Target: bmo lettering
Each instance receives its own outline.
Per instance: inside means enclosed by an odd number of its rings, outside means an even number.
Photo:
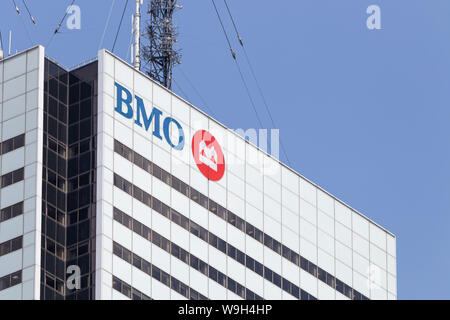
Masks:
[[[162,111],[155,107],[154,106],[151,112],[148,116],[142,97],[135,95],[136,103],[136,117],[134,122],[139,126],[144,128],[147,132],[154,120],[154,128],[152,134],[161,140],[164,138],[161,135],[161,118],[163,115]],[[170,117],[166,117],[163,122],[163,134],[166,141],[171,147],[177,150],[182,150],[184,147],[185,141],[183,129],[178,121]],[[133,96],[129,90],[117,83],[115,83],[117,100],[117,104],[114,110],[126,118],[132,119],[134,115],[134,111],[132,107]],[[174,124],[178,130],[179,136],[178,141],[175,143],[171,140],[170,131],[171,124]]]

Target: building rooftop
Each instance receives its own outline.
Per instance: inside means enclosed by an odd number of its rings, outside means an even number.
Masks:
[[[320,190],[351,210],[395,238],[395,235],[391,232],[349,205],[336,197],[321,187],[299,173],[295,170],[271,155],[243,137],[206,113],[172,91],[161,85],[152,79],[146,74],[137,70],[127,62],[109,51],[103,48],[104,51],[125,64],[130,68],[136,71],[162,89],[174,95],[192,108],[199,112],[229,132],[231,132],[238,137],[259,150],[282,166],[319,189]],[[70,68],[65,67],[49,56],[45,57],[62,68],[68,71],[74,70],[97,60],[97,57],[92,58],[85,61]],[[4,58],[1,62],[8,61],[16,56],[42,46],[38,45]]]

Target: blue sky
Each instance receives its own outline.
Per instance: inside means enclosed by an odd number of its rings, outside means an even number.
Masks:
[[[450,241],[450,125],[450,0],[314,0],[248,1],[228,0],[272,112],[293,168],[397,235],[398,273],[398,295],[400,299],[449,299]],[[258,124],[229,52],[210,0],[180,1],[184,8],[175,15],[179,30],[179,45],[183,55],[181,68],[200,93],[200,97],[185,78],[179,68],[175,69],[175,79],[192,103],[205,110],[205,101],[218,120],[232,128],[257,128]],[[68,30],[63,24],[62,33],[55,35],[46,53],[68,68],[96,55],[112,0],[75,0],[82,12],[81,30]],[[0,6],[0,27],[5,45],[9,29],[13,29],[13,48],[20,51],[34,44],[47,45],[70,0],[26,0],[37,21],[37,28],[29,22],[21,0],[16,0],[23,12],[21,21],[9,0],[4,0]],[[222,0],[216,0],[247,78],[265,127],[272,127],[246,67]],[[126,59],[130,37],[130,23],[135,1],[130,1],[114,53]],[[111,50],[125,0],[116,0],[112,16],[103,47]],[[369,31],[366,26],[366,8],[373,4],[380,5],[382,29]],[[184,96],[176,86],[174,90]]]

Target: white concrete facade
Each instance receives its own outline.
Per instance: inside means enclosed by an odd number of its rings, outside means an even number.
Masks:
[[[225,220],[138,165],[115,152],[116,140],[183,183],[199,192],[200,196],[233,213],[239,221],[244,221],[283,246],[369,299],[397,299],[396,250],[395,236],[341,201],[242,138],[238,135],[107,51],[101,50],[98,58],[97,198],[95,280],[96,299],[129,299],[113,287],[113,278],[117,278],[148,297],[155,299],[187,299],[184,295],[114,254],[114,243],[130,251],[201,295],[213,299],[243,299],[240,295],[197,269],[117,221],[114,216],[114,207],[141,224],[143,229],[150,229],[248,290],[264,299],[295,299],[299,298],[275,283],[285,280],[318,299],[350,299],[331,285],[308,272],[297,263],[253,236]],[[22,283],[0,291],[0,299],[40,299],[41,226],[44,75],[44,48],[39,46],[0,61],[0,143],[25,133],[25,146],[0,155],[0,176],[24,167],[24,179],[0,188],[0,205],[2,210],[23,201],[23,214],[0,222],[0,245],[23,235],[22,249],[0,256],[0,278],[22,270]],[[175,211],[200,229],[221,239],[255,263],[259,263],[271,271],[271,281],[231,256],[181,226],[115,185],[115,174]],[[225,174],[217,181],[207,180],[193,159],[192,138],[198,130],[205,130],[214,135],[223,151],[225,162]],[[135,118],[138,113],[136,96],[141,99],[149,116],[154,106],[161,112],[160,137],[156,136],[155,117],[148,130]],[[128,118],[117,112],[117,84],[132,94],[133,117]],[[172,121],[168,136],[163,134],[163,120],[169,118],[177,122],[184,133],[184,146],[179,150],[168,143],[180,141],[180,132]]]
[[[22,283],[0,291],[0,299],[39,299],[40,289],[41,222],[42,166],[43,132],[44,59],[44,47],[38,46],[12,56],[0,61],[0,141],[3,142],[21,134],[25,134],[25,146],[0,156],[1,176],[18,169],[24,168],[24,180],[1,188],[0,197],[1,209],[23,201],[23,214],[7,220],[0,223],[0,244],[17,237],[23,236],[23,248],[0,257],[0,278],[11,273],[22,270]]]
[[[184,297],[113,255],[112,241],[143,257],[205,296],[214,299],[241,299],[237,295],[129,230],[113,219],[113,207],[117,208],[227,275],[265,299],[296,299],[291,295],[180,227],[114,186],[113,177],[117,174],[201,226],[253,258],[318,299],[349,299],[347,297],[285,258],[223,220],[126,159],[114,152],[114,139],[119,141],[185,183],[259,229],[370,299],[396,299],[396,241],[393,235],[356,211],[243,139],[235,133],[106,51],[99,51],[98,181],[97,192],[98,209],[97,232],[97,270],[96,289],[98,299],[125,298],[111,287],[112,277],[116,276],[153,299],[179,299]],[[185,145],[182,151],[171,148],[166,141],[153,135],[154,122],[148,130],[135,123],[137,110],[136,100],[133,99],[134,118],[129,119],[114,110],[117,102],[116,83],[142,99],[149,115],[154,106],[162,112],[161,119],[170,116],[181,124],[185,135]],[[200,172],[192,157],[191,140],[194,133],[202,129],[211,132],[219,142],[224,152],[226,167],[224,177],[217,182],[209,181]],[[172,132],[173,142],[178,140],[177,132]]]

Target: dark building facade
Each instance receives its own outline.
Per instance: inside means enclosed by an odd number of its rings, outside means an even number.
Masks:
[[[95,295],[95,205],[96,179],[95,170],[96,164],[97,90],[97,61],[69,72],[49,59],[45,59],[44,116],[42,203],[41,281],[41,299],[52,300],[93,299]],[[80,288],[70,289],[65,284],[74,271],[69,266],[78,267],[81,274]]]

